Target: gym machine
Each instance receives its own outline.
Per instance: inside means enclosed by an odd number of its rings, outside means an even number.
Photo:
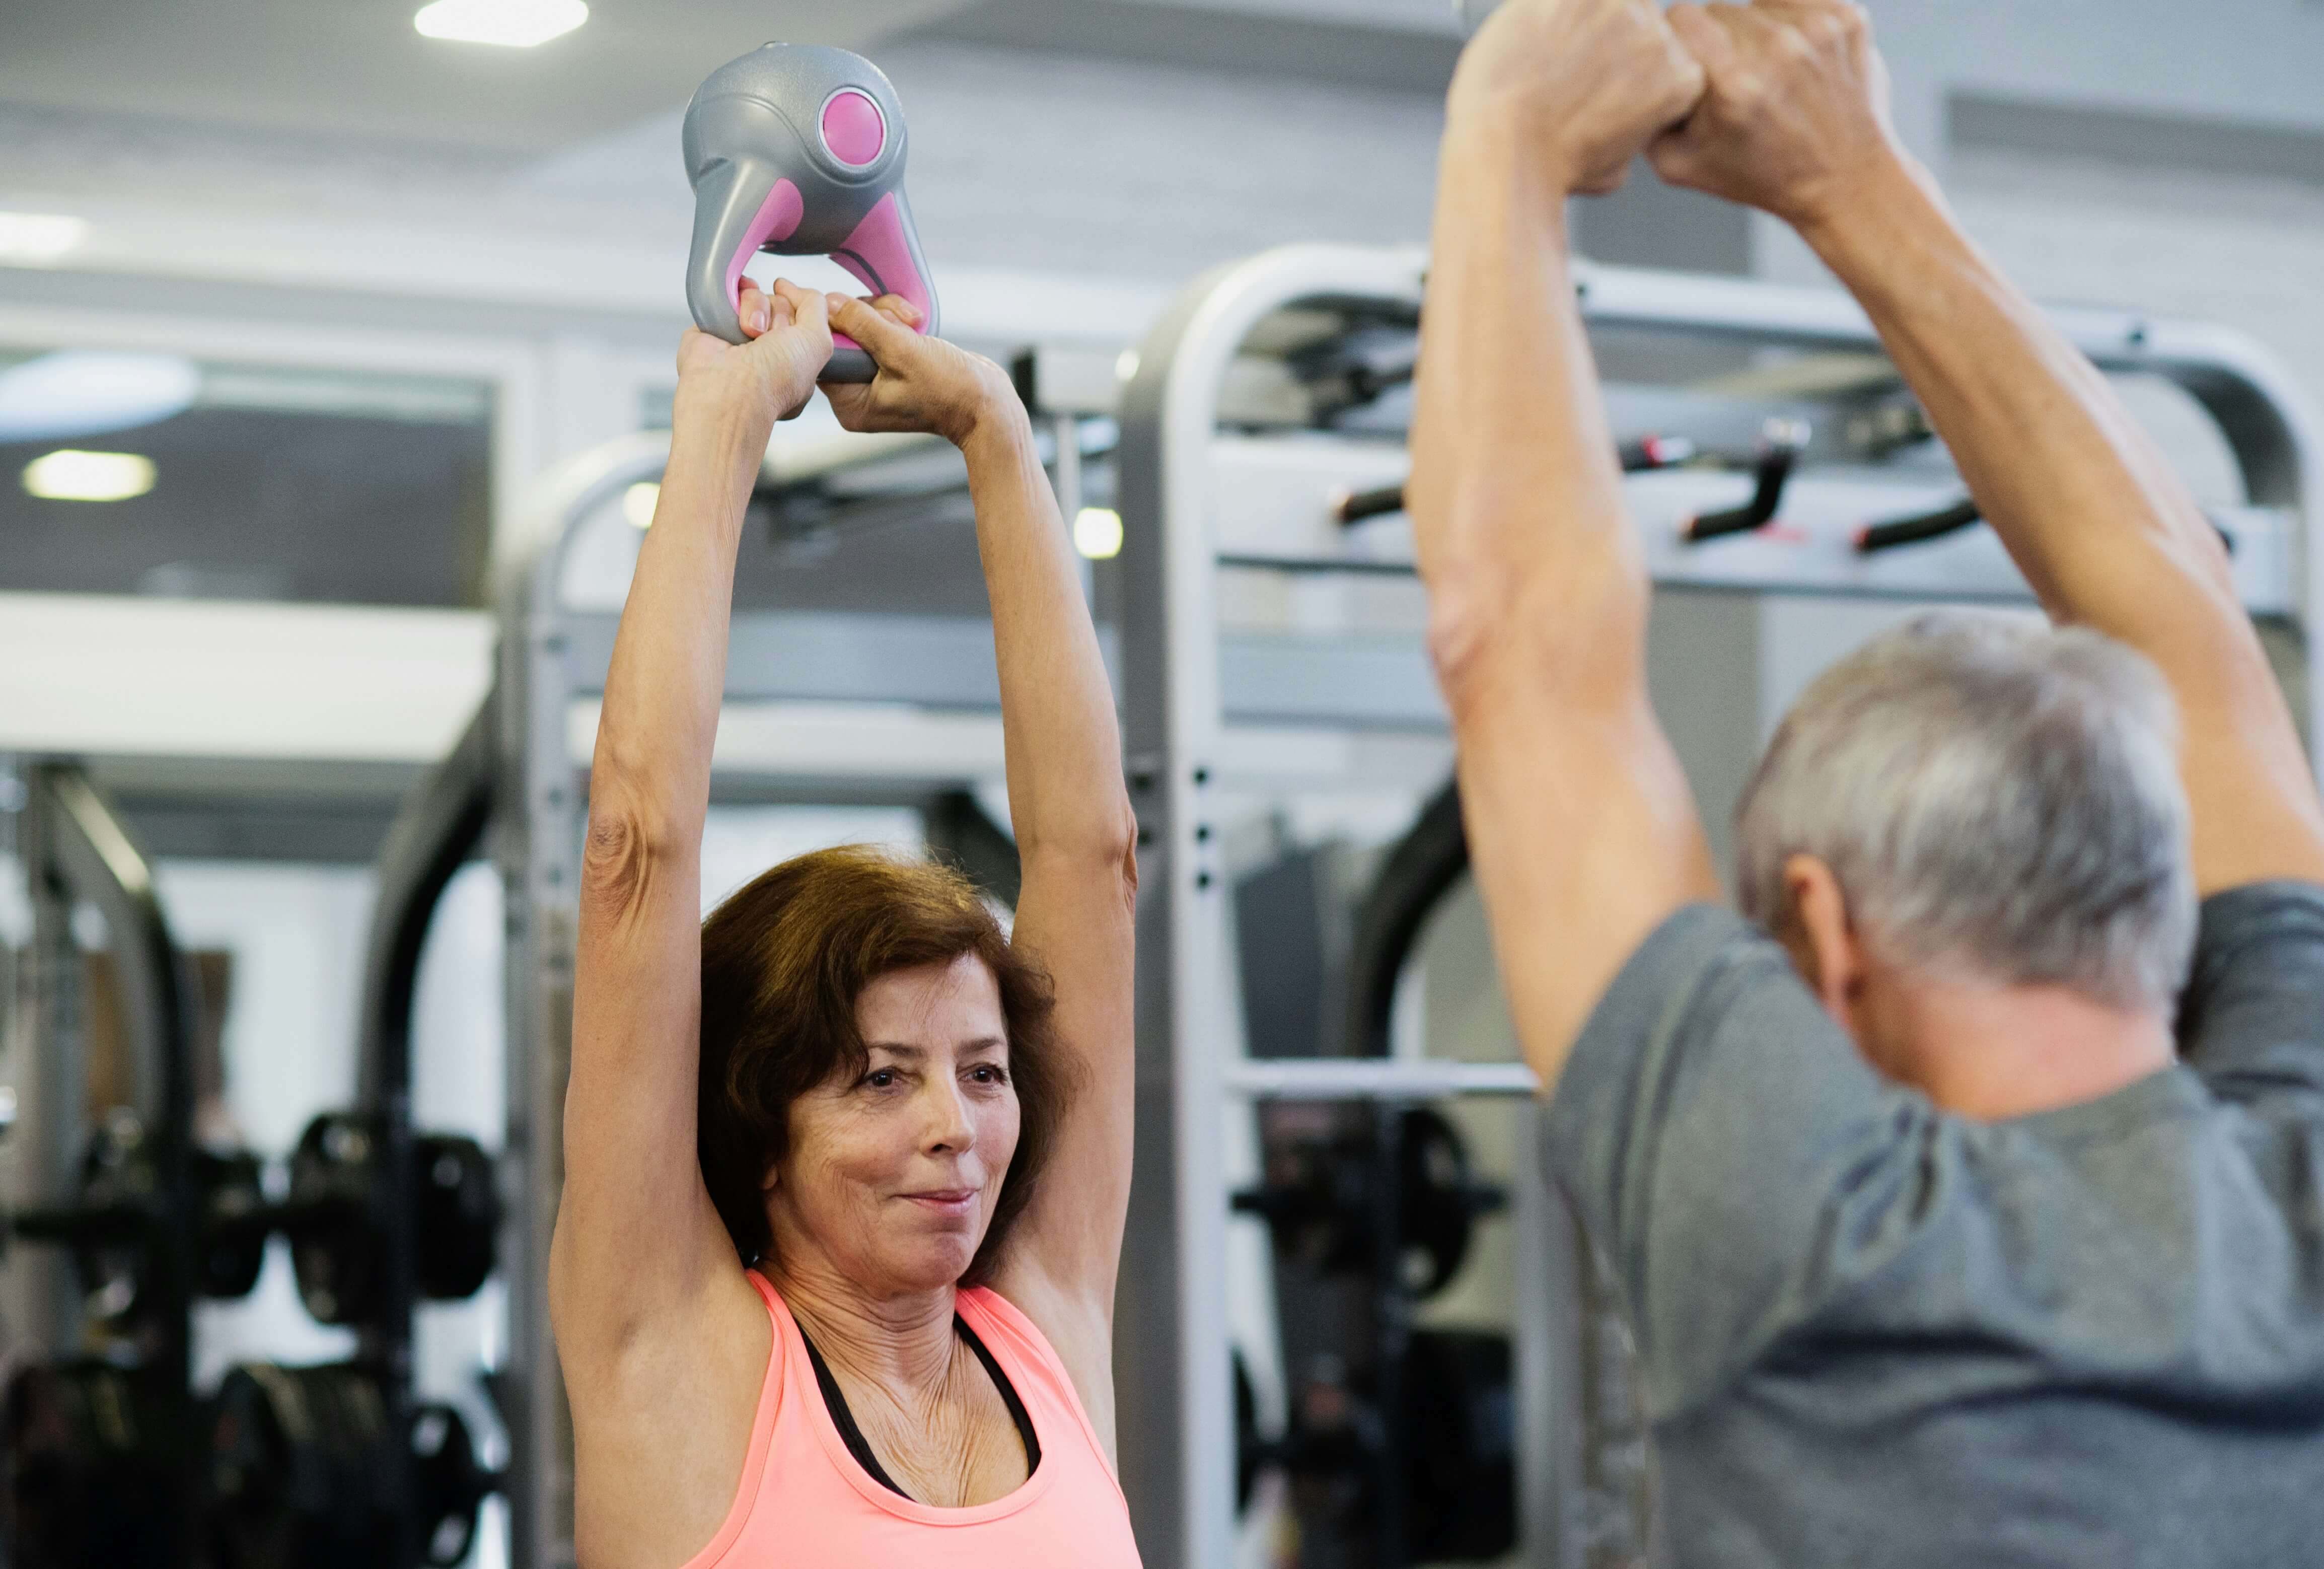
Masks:
[[[189,1365],[195,1299],[246,1296],[260,1274],[268,1226],[256,1158],[245,1151],[201,1149],[194,1141],[197,978],[171,936],[147,858],[79,766],[44,761],[28,767],[17,841],[34,916],[31,946],[19,973],[16,1149],[19,1207],[0,1225],[16,1288],[11,1347],[21,1360],[0,1410],[0,1462],[5,1462],[5,1562],[21,1569],[191,1562],[200,1536],[203,1453]],[[86,968],[73,915],[85,903],[104,917],[124,993],[130,1095],[82,1139],[88,1088],[81,1001]]]
[[[288,1238],[300,1299],[312,1318],[357,1332],[358,1354],[347,1362],[307,1366],[245,1362],[228,1371],[210,1405],[208,1506],[212,1569],[279,1569],[319,1563],[402,1569],[457,1564],[468,1555],[483,1497],[496,1487],[457,1408],[419,1399],[414,1390],[413,1323],[422,1302],[460,1300],[476,1293],[494,1268],[501,1212],[493,1161],[472,1139],[414,1131],[411,1113],[412,1005],[421,951],[433,912],[451,878],[477,850],[492,808],[495,709],[489,697],[448,758],[413,789],[391,826],[378,863],[378,894],[367,946],[359,1027],[357,1107],[316,1117],[289,1158],[289,1197],[267,1216]]]
[[[1461,1096],[1515,1098],[1523,1152],[1535,1147],[1534,1080],[1521,1063],[1434,1059],[1362,1037],[1341,1057],[1252,1057],[1220,1049],[1239,1037],[1222,813],[1251,726],[1291,726],[1316,737],[1444,737],[1400,495],[1425,254],[1308,245],[1217,268],[1186,288],[1141,345],[1122,398],[1116,480],[1122,526],[1120,652],[1130,783],[1146,849],[1139,920],[1139,1141],[1121,1300],[1116,1327],[1123,1481],[1148,1561],[1215,1569],[1232,1562],[1238,1488],[1228,1130],[1252,1103],[1323,1102],[1374,1108],[1378,1126],[1400,1130],[1403,1111]],[[1960,484],[1858,309],[1842,295],[1737,281],[1584,265],[1576,284],[1629,472],[1625,490],[1661,603],[1649,661],[1657,700],[1722,847],[1724,809],[1788,688],[1869,625],[1821,621],[1826,607],[2031,602],[1998,541],[1964,509]],[[1650,1468],[1609,1297],[1561,1199],[1528,1157],[1508,1195],[1516,1235],[1516,1483],[1520,1554],[1541,1567],[1635,1562],[1651,1548]],[[2169,383],[2207,413],[2231,454],[2243,499],[2212,507],[2246,607],[2293,644],[2287,681],[2309,736],[2323,735],[2318,642],[2300,637],[2324,589],[2309,529],[2323,447],[2294,387],[2265,352],[2233,331],[2116,311],[2071,310],[2054,319],[2103,370]],[[1466,862],[1449,792],[1416,831],[1409,887],[1381,892],[1359,983],[1392,992],[1404,951]],[[1372,1564],[1416,1562],[1391,1464],[1375,1486]]]
[[[71,1272],[34,1281],[32,1292],[54,1298],[52,1348],[81,1353],[36,1361],[11,1379],[4,1419],[11,1564],[208,1564],[224,1569],[328,1562],[399,1569],[465,1558],[483,1495],[493,1486],[456,1409],[417,1401],[411,1385],[412,1317],[418,1303],[471,1296],[493,1268],[499,1212],[491,1162],[471,1140],[411,1131],[410,1020],[420,946],[443,885],[476,847],[489,803],[491,723],[485,716],[406,805],[384,847],[362,1009],[361,1109],[317,1118],[290,1158],[287,1200],[267,1202],[256,1156],[193,1145],[193,974],[171,940],[145,860],[79,769],[50,762],[31,769],[18,842],[33,896],[34,943],[21,993],[35,1106],[21,1128],[47,1169],[72,1173],[60,1199],[12,1214],[5,1231],[17,1240],[57,1244]],[[288,1239],[302,1301],[317,1321],[355,1328],[361,1350],[353,1362],[303,1368],[254,1362],[231,1369],[207,1400],[189,1387],[192,1300],[244,1297],[257,1282],[270,1234]],[[84,1076],[77,1048],[80,955],[69,925],[76,900],[96,905],[113,933],[134,1030],[134,1104],[108,1109],[82,1152],[73,1149]]]

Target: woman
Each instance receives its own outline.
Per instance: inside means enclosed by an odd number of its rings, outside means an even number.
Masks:
[[[1134,821],[1123,789],[1114,709],[1076,571],[1023,411],[995,365],[914,332],[908,303],[827,297],[781,282],[742,295],[743,346],[689,330],[680,345],[671,455],[614,645],[593,764],[565,1131],[566,1183],[550,1263],[550,1305],[576,1435],[576,1546],[587,1569],[881,1564],[1133,1566],[1138,1561],[1111,1460],[1111,1310],[1130,1179]],[[873,382],[825,389],[848,429],[938,432],[965,454],[995,629],[1010,804],[1023,872],[1012,943],[951,872],[860,850],[826,852],[777,866],[699,923],[699,854],[742,513],[775,421],[798,412],[828,356],[835,326],[876,357]]]

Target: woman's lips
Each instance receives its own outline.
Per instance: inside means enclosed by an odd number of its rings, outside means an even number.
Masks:
[[[972,1210],[978,1196],[976,1190],[962,1189],[908,1194],[903,1195],[907,1200],[937,1214],[948,1215],[964,1215]]]

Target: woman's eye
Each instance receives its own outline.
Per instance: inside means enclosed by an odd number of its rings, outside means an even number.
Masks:
[[[991,1084],[1001,1082],[1001,1075],[999,1070],[989,1065],[982,1065],[972,1070],[972,1075],[978,1084]]]
[[[891,1087],[896,1081],[896,1075],[894,1070],[883,1068],[875,1070],[867,1075],[864,1082],[872,1087],[879,1088]]]

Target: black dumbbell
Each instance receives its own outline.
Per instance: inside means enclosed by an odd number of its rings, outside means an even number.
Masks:
[[[293,1264],[302,1300],[312,1316],[326,1324],[359,1324],[377,1312],[383,1286],[382,1219],[383,1122],[376,1117],[344,1112],[325,1114],[309,1124],[290,1158],[288,1202],[276,1213],[291,1243]],[[431,1300],[456,1300],[473,1295],[493,1270],[501,1209],[490,1158],[474,1140],[456,1135],[431,1134],[414,1137],[412,1205],[419,1292]]]
[[[202,1297],[224,1300],[246,1296],[254,1287],[263,1264],[266,1228],[260,1161],[246,1150],[196,1149],[189,1155],[196,1240],[194,1289]],[[125,1212],[152,1214],[157,1223],[171,1223],[159,1214],[158,1177],[151,1142],[138,1116],[118,1108],[101,1123],[83,1158],[80,1208],[88,1214]],[[122,1240],[117,1231],[110,1240],[89,1239],[72,1249],[91,1315],[117,1324],[152,1305],[151,1260],[140,1239]]]
[[[152,1143],[135,1113],[117,1108],[98,1127],[83,1156],[78,1195],[69,1206],[25,1210],[6,1218],[5,1233],[16,1239],[60,1244],[69,1249],[90,1315],[104,1324],[120,1326],[158,1309],[154,1242],[187,1223],[165,1212]],[[193,1293],[220,1300],[245,1296],[254,1288],[262,1269],[269,1222],[257,1157],[246,1151],[196,1149],[188,1158],[193,1195]]]
[[[1266,1219],[1277,1247],[1321,1274],[1371,1273],[1379,1270],[1379,1186],[1392,1175],[1397,1184],[1397,1221],[1402,1256],[1393,1261],[1397,1281],[1416,1297],[1431,1296],[1449,1282],[1466,1258],[1476,1218],[1500,1209],[1506,1199],[1502,1190],[1472,1177],[1465,1145],[1452,1125],[1431,1108],[1413,1107],[1402,1112],[1395,1171],[1388,1171],[1377,1138],[1362,1133],[1302,1144],[1290,1150],[1278,1180],[1234,1195],[1233,1208]]]

